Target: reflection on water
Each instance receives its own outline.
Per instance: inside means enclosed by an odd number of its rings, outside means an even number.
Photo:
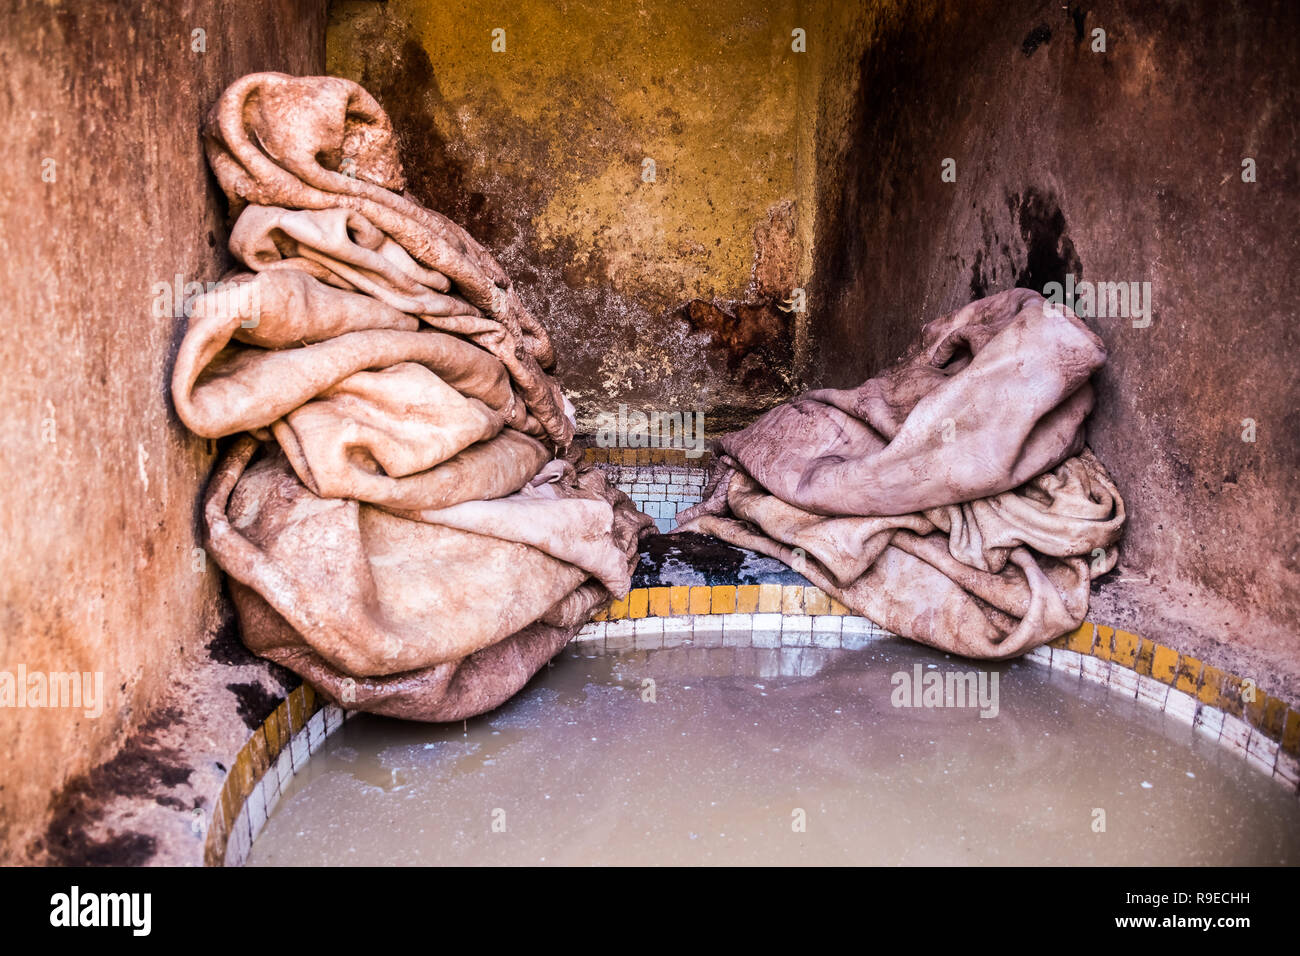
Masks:
[[[254,844],[248,865],[417,864],[1203,864],[1300,862],[1300,804],[1279,786],[1186,725],[1100,687],[1029,663],[998,664],[998,716],[981,719],[978,707],[893,707],[894,675],[972,670],[974,664],[899,640],[884,640],[859,651],[690,647],[617,654],[573,644],[509,704],[466,725],[419,725],[360,715],[336,732],[296,778]]]

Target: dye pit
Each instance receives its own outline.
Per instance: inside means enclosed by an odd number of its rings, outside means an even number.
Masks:
[[[860,649],[692,647],[618,652],[572,644],[506,706],[463,725],[420,725],[361,715],[344,724],[294,778],[252,848],[247,865],[1029,864],[1134,865],[1294,864],[1300,861],[1300,803],[1282,787],[1188,725],[1102,687],[1025,661],[984,666],[998,675],[997,715],[981,718],[979,707],[894,707],[898,673],[971,672],[973,663],[890,638]]]

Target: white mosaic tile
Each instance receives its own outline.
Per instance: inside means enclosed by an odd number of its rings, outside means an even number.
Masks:
[[[1104,685],[1108,685],[1110,676],[1111,662],[1087,655],[1083,655],[1081,661],[1081,675],[1086,679]]]
[[[605,633],[605,639],[607,646],[611,639],[628,638],[633,638],[635,631],[635,625],[633,620],[625,618],[617,620],[606,622]]]
[[[644,618],[634,621],[634,636],[633,645],[636,650],[656,650],[663,648],[664,638],[662,620],[655,618]]]
[[[1165,713],[1186,724],[1193,725],[1195,720],[1199,703],[1194,696],[1170,687],[1164,705]]]
[[[664,631],[664,627],[663,618],[650,616],[642,618],[636,619],[633,622],[634,633],[639,637],[643,635],[662,635]]]
[[[1025,659],[1037,662],[1045,665],[1050,666],[1051,662],[1051,648],[1046,645],[1041,645],[1024,655]]]
[[[1069,675],[1076,676],[1082,676],[1082,655],[1075,651],[1067,649],[1053,649],[1052,662],[1053,669],[1059,670]]]
[[[1218,741],[1221,736],[1225,714],[1217,708],[1202,705],[1196,716],[1194,723],[1194,728],[1196,732],[1211,739]]]
[[[852,633],[879,633],[883,631],[875,623],[864,617],[854,616],[841,616],[841,632],[845,634]]]
[[[325,719],[323,711],[319,710],[308,719],[306,727],[308,738],[309,752],[313,754],[317,752],[326,739],[325,726]]]
[[[326,733],[330,734],[342,726],[344,719],[344,714],[341,708],[334,704],[326,705],[325,711]]]
[[[264,786],[260,782],[255,786],[244,804],[248,814],[252,840],[254,839],[266,822],[268,813]]]
[[[1137,700],[1151,704],[1158,708],[1163,709],[1170,688],[1161,682],[1146,675],[1138,675],[1138,683]]]
[[[309,745],[306,736],[300,732],[293,737],[288,748],[290,752],[293,772],[298,772],[305,766],[310,754]]]
[[[721,619],[724,615],[701,615],[695,617],[692,640],[695,646],[704,648],[719,647],[723,646],[723,627]]]
[[[1113,663],[1108,687],[1120,696],[1135,699],[1137,695],[1140,675],[1131,669]]]
[[[1276,765],[1274,769],[1274,777],[1294,788],[1300,788],[1300,758],[1279,750]]]
[[[813,616],[811,639],[814,646],[824,648],[841,648],[841,629],[842,621],[841,617],[833,615]]]
[[[723,615],[723,645],[729,647],[747,647],[751,646],[752,622],[752,614],[738,614]]]
[[[1239,752],[1243,755],[1246,753],[1251,731],[1250,726],[1239,718],[1233,715],[1225,713],[1222,730],[1220,737],[1220,742],[1231,749]]]
[[[1259,728],[1252,728],[1252,732],[1247,745],[1247,752],[1248,760],[1260,769],[1271,775],[1275,766],[1280,748],[1278,742],[1271,740]]]
[[[285,747],[278,756],[274,769],[278,777],[280,788],[283,791],[287,789],[294,772],[291,751],[289,747]]]
[[[693,642],[692,618],[681,616],[663,618],[663,646],[667,648],[678,647],[685,643]]]
[[[811,644],[812,626],[812,617],[805,615],[783,615],[782,622],[782,646],[803,647]]]

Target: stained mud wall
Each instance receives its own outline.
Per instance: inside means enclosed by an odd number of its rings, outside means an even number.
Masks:
[[[362,82],[394,118],[415,197],[459,221],[493,250],[557,342],[560,377],[588,428],[597,412],[625,403],[635,408],[703,410],[711,431],[791,393],[806,312],[788,311],[791,291],[805,284],[810,264],[812,152],[820,17],[808,17],[796,0],[694,2],[521,4],[482,0],[450,4],[425,0],[333,3],[328,34],[329,72]]]
[[[898,356],[922,323],[990,292],[1057,281],[1150,283],[1151,315],[1090,318],[1110,349],[1089,434],[1129,503],[1130,521],[1119,569],[1101,580],[1093,598],[1098,620],[1115,621],[1257,680],[1263,686],[1300,697],[1300,490],[1300,378],[1294,366],[1300,340],[1292,284],[1297,258],[1300,8],[1287,0],[1062,3],[968,0],[959,4],[902,3],[874,5],[859,16],[859,28],[840,35],[834,75],[827,76],[819,134],[809,377],[814,384],[855,384]]]
[[[172,357],[185,327],[180,302],[186,282],[216,280],[227,267],[225,211],[207,171],[198,134],[201,116],[228,82],[255,69],[319,74],[324,68],[324,4],[307,0],[192,0],[162,4],[3,1],[0,5],[0,95],[7,127],[0,150],[7,185],[0,199],[0,416],[0,614],[0,672],[51,675],[70,672],[102,676],[103,700],[91,706],[0,708],[0,859],[22,859],[46,821],[53,794],[110,756],[149,719],[151,707],[208,648],[223,620],[217,568],[198,553],[197,499],[213,462],[214,449],[188,434],[173,415],[167,390]],[[158,777],[157,767],[147,760],[117,767],[121,773]],[[182,294],[160,299],[159,282]]]

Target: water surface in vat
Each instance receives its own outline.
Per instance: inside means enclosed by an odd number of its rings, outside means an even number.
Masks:
[[[1300,862],[1300,802],[1275,782],[1173,718],[1093,684],[1024,661],[998,665],[998,713],[983,719],[976,707],[902,708],[891,705],[897,673],[971,671],[972,663],[899,640],[880,640],[861,650],[682,647],[620,654],[572,644],[509,704],[464,726],[411,724],[361,715],[344,725],[296,777],[252,847],[248,865],[389,864],[1279,864]]]

